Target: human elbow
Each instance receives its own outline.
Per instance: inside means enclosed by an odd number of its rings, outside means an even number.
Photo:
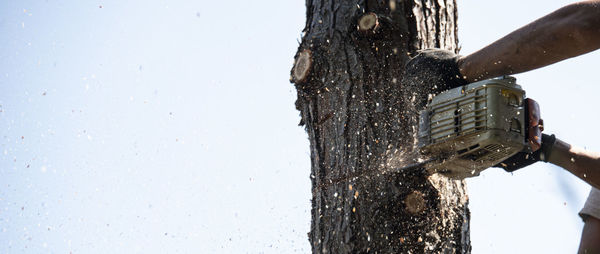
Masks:
[[[560,32],[567,36],[566,40],[572,43],[571,47],[583,53],[600,48],[600,1],[589,1],[572,4],[564,7],[557,11],[559,18],[554,25],[564,32]]]

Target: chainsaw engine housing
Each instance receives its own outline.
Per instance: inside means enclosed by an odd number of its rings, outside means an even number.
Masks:
[[[419,122],[418,143],[421,153],[441,159],[427,164],[426,168],[431,172],[438,172],[454,178],[462,178],[476,176],[482,171],[501,162],[520,151],[528,149],[528,103],[525,98],[525,93],[512,77],[502,77],[473,83],[446,91],[437,95],[427,104],[426,109],[420,112]]]

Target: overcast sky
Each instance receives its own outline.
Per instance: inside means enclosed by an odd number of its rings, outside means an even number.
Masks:
[[[305,20],[304,1],[47,1],[0,1],[0,160],[0,253],[306,253],[311,250],[306,236],[310,226],[310,163],[307,135],[298,124],[300,118],[294,107],[295,89],[289,82],[289,72]],[[488,169],[480,177],[468,180],[472,216],[471,236],[474,253],[573,253],[577,249],[582,224],[577,215],[590,187],[557,167],[539,163],[510,175],[498,169]],[[547,132],[574,144],[600,151],[596,105],[600,78],[596,73],[600,54],[597,52],[515,77],[529,95],[540,103]],[[567,3],[563,1],[470,1],[459,1],[459,35],[463,54],[470,53],[511,31]]]

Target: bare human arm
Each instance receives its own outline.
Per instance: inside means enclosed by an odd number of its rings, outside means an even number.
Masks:
[[[578,147],[574,147],[567,143],[556,138],[556,141],[552,147],[548,154],[547,162],[554,164],[563,168],[592,186],[596,188],[600,189],[600,153],[592,152]]]
[[[481,80],[504,75],[520,73],[549,65],[565,59],[587,53],[600,48],[600,0],[593,0],[571,4],[557,10],[513,32],[480,50],[458,59],[459,68],[463,78],[470,82]]]
[[[547,152],[547,162],[560,166],[597,189],[600,187],[600,153],[591,152],[581,148],[575,147],[557,138],[549,152]],[[584,226],[581,237],[578,253],[585,254],[600,253],[600,219],[590,216],[584,216]]]

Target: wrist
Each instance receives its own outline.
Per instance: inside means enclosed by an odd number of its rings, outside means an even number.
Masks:
[[[453,84],[452,88],[468,84],[468,82],[462,72],[461,67],[461,62],[462,56],[458,55],[452,59],[454,64],[450,65],[451,70],[449,70],[452,75],[451,76],[449,82]]]
[[[468,82],[470,82],[468,79],[467,74],[466,76],[467,71],[466,71],[468,67],[465,60],[466,57],[464,56],[459,55],[456,60],[457,68],[458,66],[458,71],[460,75],[460,77]]]

